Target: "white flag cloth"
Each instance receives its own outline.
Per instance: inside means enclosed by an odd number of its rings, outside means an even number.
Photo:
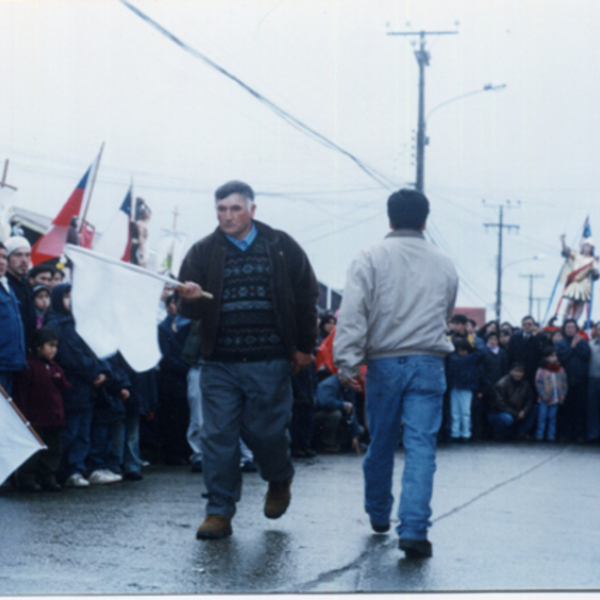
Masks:
[[[35,437],[11,405],[9,401],[0,393],[0,485],[20,466],[31,456],[41,449],[46,448]]]
[[[64,252],[74,265],[72,281],[71,304],[77,332],[99,358],[106,358],[119,351],[134,371],[141,372],[155,367],[161,358],[156,321],[156,311],[165,282],[165,278],[140,267],[104,256],[88,249],[67,245]]]

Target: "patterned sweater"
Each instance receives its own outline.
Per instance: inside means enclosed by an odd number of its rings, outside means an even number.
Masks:
[[[223,272],[223,284],[216,346],[212,359],[228,362],[270,360],[286,358],[286,352],[276,319],[273,303],[271,273],[271,267],[264,237],[259,234],[251,245],[244,252],[229,242]]]
[[[562,367],[556,372],[541,367],[537,370],[535,381],[536,389],[538,396],[538,402],[542,402],[548,405],[553,405],[564,402],[567,392],[567,379],[565,371]]]

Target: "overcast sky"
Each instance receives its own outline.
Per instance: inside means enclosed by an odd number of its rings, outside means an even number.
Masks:
[[[393,31],[459,31],[458,35],[427,37],[432,65],[426,70],[426,112],[454,97],[480,89],[487,83],[506,84],[506,89],[469,96],[436,110],[429,120],[424,189],[432,204],[430,230],[439,245],[453,257],[461,274],[460,306],[486,306],[490,319],[494,314],[496,277],[497,229],[486,232],[483,223],[497,222],[499,209],[486,207],[510,200],[516,208],[505,211],[505,222],[520,225],[519,233],[505,234],[504,317],[516,322],[527,310],[528,272],[545,276],[535,280],[534,296],[548,298],[561,266],[559,234],[565,233],[570,243],[578,239],[586,215],[590,215],[592,230],[600,240],[599,182],[600,131],[600,55],[595,42],[600,26],[600,4],[594,0],[418,0],[243,0],[131,1],[134,5],[186,43],[386,177],[396,189],[414,183],[413,137],[417,122],[418,68],[410,38],[386,35]],[[153,209],[150,246],[157,246],[159,227],[170,227],[175,206],[180,210],[179,227],[195,242],[216,227],[213,190],[231,178],[247,180],[258,194],[256,217],[293,235],[308,253],[320,280],[342,289],[348,264],[358,249],[388,233],[385,203],[390,191],[367,176],[348,158],[303,135],[226,77],[164,37],[118,1],[0,0],[0,159],[11,158],[8,182],[18,187],[17,205],[54,217],[105,141],[106,145],[88,218],[102,232],[122,201],[133,176],[135,190]]]

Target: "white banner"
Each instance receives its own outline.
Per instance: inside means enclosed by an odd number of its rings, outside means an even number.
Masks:
[[[20,466],[31,456],[44,447],[36,438],[10,404],[11,400],[7,400],[0,392],[0,485]]]
[[[107,257],[90,250],[68,244],[64,252],[74,265],[72,280],[71,304],[77,332],[85,341],[99,358],[106,358],[119,351],[134,371],[141,372],[155,367],[161,358],[156,321],[157,308],[166,279],[145,269]]]

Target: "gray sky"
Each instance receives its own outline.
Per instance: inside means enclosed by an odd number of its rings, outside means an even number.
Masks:
[[[520,207],[505,212],[505,220],[522,228],[505,236],[505,265],[504,284],[504,317],[516,322],[527,310],[528,281],[518,275],[537,272],[545,276],[535,281],[534,296],[549,297],[561,266],[559,234],[576,241],[587,213],[596,238],[600,239],[596,156],[600,156],[600,91],[597,81],[600,59],[594,40],[600,27],[600,4],[594,0],[419,0],[257,0],[137,1],[131,2],[180,38],[317,131],[336,142],[401,187],[414,181],[412,138],[417,120],[418,69],[409,38],[386,36],[389,31],[458,30],[460,34],[427,38],[432,62],[426,73],[426,112],[449,99],[481,88],[489,82],[508,84],[506,90],[477,94],[442,107],[429,119],[424,188],[432,204],[431,232],[459,266],[462,279],[459,305],[486,306],[490,319],[494,315],[497,232],[485,232],[483,222],[497,222],[498,210],[483,206],[509,200]],[[291,233],[305,248],[320,279],[342,289],[348,264],[359,248],[386,235],[385,201],[390,192],[370,179],[345,156],[321,146],[289,126],[241,88],[155,31],[118,1],[0,0],[0,159],[11,158],[9,183],[18,186],[17,205],[54,217],[104,142],[106,146],[88,219],[102,232],[125,196],[130,178],[153,210],[150,244],[157,245],[159,228],[171,225],[174,206],[180,208],[179,224],[193,242],[216,226],[212,193],[224,180],[246,179],[258,193],[256,217]],[[524,260],[540,254],[547,256],[541,262]]]

